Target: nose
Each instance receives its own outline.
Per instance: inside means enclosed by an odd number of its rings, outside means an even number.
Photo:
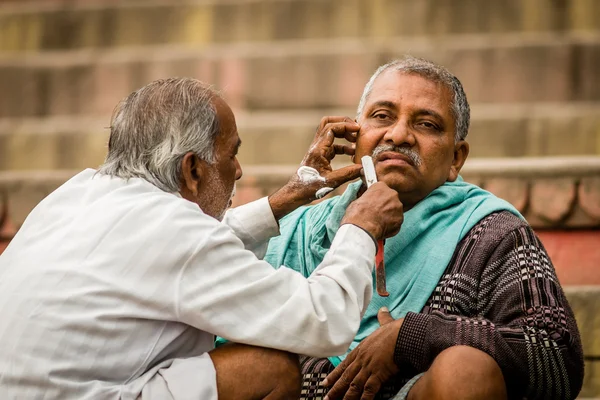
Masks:
[[[236,171],[235,180],[239,180],[242,177],[243,173],[241,166],[237,158],[237,156],[235,160],[236,166]]]
[[[412,147],[415,143],[415,138],[409,123],[403,119],[399,119],[395,124],[390,127],[385,134],[383,140],[387,143],[391,143],[397,146],[405,146]]]

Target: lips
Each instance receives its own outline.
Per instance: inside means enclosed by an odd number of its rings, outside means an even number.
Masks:
[[[403,162],[412,166],[414,166],[414,164],[411,158],[400,153],[389,151],[391,152],[385,152],[381,154],[378,158],[377,162],[392,161]]]

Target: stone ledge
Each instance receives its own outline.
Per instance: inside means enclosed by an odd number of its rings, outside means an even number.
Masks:
[[[339,56],[347,54],[354,55],[366,55],[372,53],[398,53],[458,51],[471,51],[495,49],[501,50],[574,46],[586,46],[597,47],[600,43],[600,32],[575,32],[558,35],[550,33],[531,32],[523,33],[497,33],[459,34],[443,36],[422,36],[410,37],[402,36],[377,38],[349,37],[314,39],[291,39],[271,41],[208,44],[201,47],[175,43],[146,46],[132,46],[127,48],[81,49],[58,50],[37,52],[0,52],[0,67],[79,67],[91,64],[182,61],[201,56],[208,59],[223,58],[256,58],[267,57],[275,59],[293,56],[330,55]]]
[[[537,119],[586,118],[600,115],[600,101],[530,102],[470,102],[471,116],[471,122],[476,122],[492,120],[510,120]],[[250,110],[232,107],[239,127],[252,129],[257,128],[286,128],[290,126],[304,128],[315,128],[324,115],[341,115],[354,117],[356,113],[356,107],[319,108],[314,106],[309,108],[276,110]],[[57,115],[45,117],[32,117],[18,118],[6,117],[0,118],[0,135],[22,132],[34,132],[42,134],[80,132],[87,131],[90,127],[105,128],[109,125],[110,112],[103,116],[89,115]],[[225,88],[221,91],[224,98],[228,100],[229,89]],[[361,93],[357,93],[355,102],[357,104]]]
[[[547,157],[600,155],[600,103],[566,104],[522,106],[522,112],[517,108],[491,105],[487,106],[475,106],[468,141],[471,147],[471,161],[474,157],[483,158],[514,157],[519,160],[523,157]],[[0,170],[24,170],[75,169],[98,166],[105,157],[109,133],[109,117],[87,117],[66,116],[43,118],[0,118]],[[323,115],[354,115],[353,109],[307,110],[250,113],[236,111],[240,136],[244,144],[238,157],[243,166],[270,164],[292,164],[299,163],[313,139],[315,128]],[[512,169],[517,171],[522,167],[518,164]],[[565,141],[566,130],[570,137]]]
[[[400,1],[396,0],[269,0],[137,1],[45,1],[5,4],[0,9],[1,26],[6,26],[0,48],[15,50],[39,50],[61,48],[128,46],[132,45],[183,42],[195,44],[299,38],[364,37],[371,39],[394,36],[431,35],[441,36],[458,33],[497,32],[550,32],[558,34],[571,31],[592,31],[600,26],[593,15],[597,15],[598,5],[592,1],[557,2],[550,0],[525,1],[519,0],[505,0],[501,2],[475,2],[467,0],[454,0],[451,7],[446,0]],[[106,29],[106,19],[111,19],[110,29]]]
[[[466,180],[477,184],[512,203],[527,219],[535,229],[600,229],[600,157],[565,157],[561,158],[484,159],[470,159],[464,167],[463,175]],[[13,224],[19,226],[34,206],[53,190],[74,175],[78,171],[12,171],[0,172],[0,198],[4,198],[8,208],[5,212]],[[269,194],[285,183],[298,166],[288,165],[256,165],[244,167],[244,176],[240,182],[235,204],[241,204]]]
[[[592,43],[566,44],[554,41],[547,44],[504,48],[492,42],[480,48],[451,48],[435,42],[429,47],[408,44],[404,47],[394,43],[387,45],[356,40],[340,47],[326,41],[313,48],[300,43],[289,45],[282,51],[275,45],[269,45],[264,54],[252,52],[210,53],[197,48],[180,53],[157,49],[115,52],[91,52],[88,57],[78,60],[71,57],[41,58],[35,55],[0,61],[0,92],[12,93],[9,98],[0,98],[0,117],[21,117],[68,115],[105,115],[111,113],[116,102],[134,90],[155,79],[176,76],[193,76],[227,90],[228,101],[233,107],[251,110],[277,110],[355,107],[365,83],[378,65],[410,51],[415,55],[431,59],[445,65],[461,79],[472,103],[595,102],[600,100],[600,83],[596,78],[596,66],[600,48],[600,37]]]

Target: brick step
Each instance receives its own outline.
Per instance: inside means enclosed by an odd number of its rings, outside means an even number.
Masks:
[[[600,286],[596,285],[594,286],[569,286],[565,287],[565,293],[574,312],[578,325],[582,341],[585,364],[585,371],[583,387],[579,397],[582,400],[595,398],[596,399],[600,398],[600,335],[597,334],[600,332]]]
[[[377,65],[408,52],[443,63],[461,79],[471,102],[555,102],[600,100],[600,80],[596,77],[600,61],[600,34],[586,39],[530,41],[518,40],[506,43],[491,36],[471,42],[452,38],[452,45],[446,46],[444,41],[427,41],[422,43],[386,41],[371,43],[360,40],[345,40],[277,43],[237,47],[245,51],[238,52],[233,48],[214,47],[208,52],[172,46],[102,52],[80,51],[73,53],[34,54],[23,57],[0,56],[0,118],[57,115],[109,114],[119,99],[152,80],[172,76],[193,76],[224,89],[227,99],[236,107],[248,110],[353,107],[357,104],[364,85]]]
[[[572,104],[556,104],[474,105],[471,129],[468,139],[471,146],[471,158],[504,157],[584,155],[600,155],[600,103],[588,103]],[[35,119],[0,119],[0,170],[63,169],[95,167],[101,163],[105,157],[108,138],[109,117],[54,117]],[[274,165],[299,163],[311,143],[317,125],[323,115],[342,115],[355,116],[352,109],[249,113],[241,111],[236,113],[240,135],[244,143],[238,156],[242,165],[270,164]]]
[[[530,223],[537,228],[575,228],[596,229],[600,227],[600,157],[545,157],[547,158],[495,159],[469,159],[462,172],[464,178],[487,189],[510,202],[525,215]],[[0,210],[3,210],[2,201],[8,201],[7,206],[10,211],[10,219],[16,226],[20,226],[27,214],[40,200],[82,169],[82,168],[70,169],[16,171],[0,171]],[[283,185],[298,168],[298,163],[274,165],[248,165],[244,167],[244,175],[240,181],[234,203],[238,205],[270,194]],[[337,163],[334,168],[340,167]]]
[[[246,0],[173,2],[168,0],[152,1],[107,1],[99,0],[51,1],[0,3],[0,51],[47,50],[81,48],[99,48],[178,43],[201,45],[214,43],[250,42],[295,39],[320,39],[358,37],[373,39],[383,37],[495,32],[555,32],[596,30],[600,28],[600,4],[594,0],[565,1],[543,0],[506,0],[502,1],[442,0]]]

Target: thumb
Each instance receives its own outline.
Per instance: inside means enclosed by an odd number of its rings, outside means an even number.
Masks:
[[[363,165],[357,164],[352,164],[345,167],[340,168],[331,172],[327,176],[327,186],[335,188],[349,181],[360,177],[360,173]]]
[[[394,321],[394,319],[391,315],[387,307],[381,307],[378,312],[377,316],[380,326],[382,326],[390,322]]]

